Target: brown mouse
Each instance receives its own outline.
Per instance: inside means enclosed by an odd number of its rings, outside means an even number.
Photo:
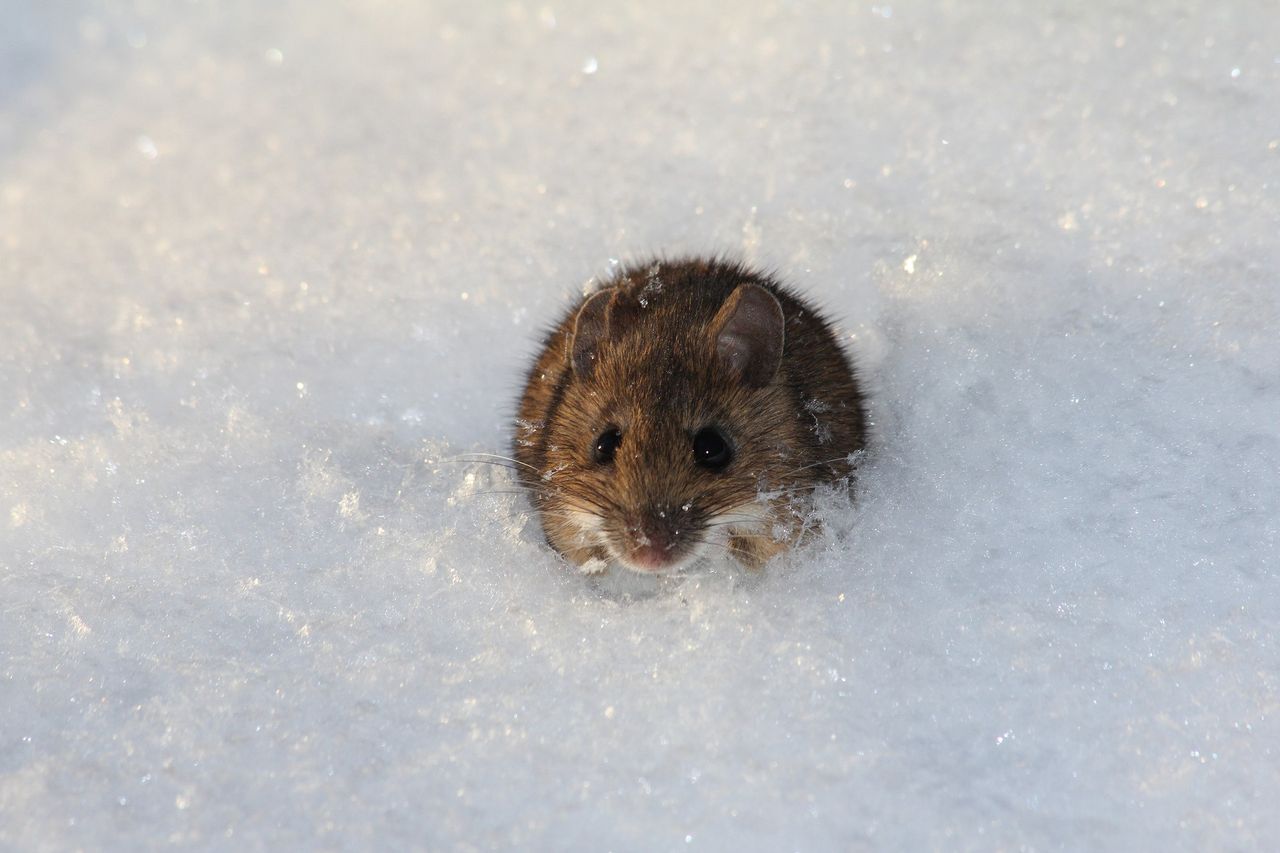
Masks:
[[[584,571],[601,571],[613,563],[643,573],[675,571],[722,547],[753,569],[793,543],[799,531],[800,510],[816,485],[846,478],[866,440],[866,416],[855,374],[828,321],[801,298],[766,275],[722,260],[686,259],[628,266],[573,307],[550,334],[527,379],[513,444],[521,483],[529,490],[549,544]]]

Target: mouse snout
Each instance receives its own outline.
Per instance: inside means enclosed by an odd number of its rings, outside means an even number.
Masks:
[[[636,514],[629,519],[626,529],[627,561],[645,570],[658,570],[676,564],[684,554],[690,537],[687,512],[680,510],[673,511],[665,507],[656,507]]]

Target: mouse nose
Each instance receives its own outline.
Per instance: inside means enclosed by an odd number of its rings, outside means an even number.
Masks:
[[[642,514],[628,525],[628,560],[634,564],[652,570],[660,569],[676,562],[681,550],[683,530],[684,513],[672,513],[662,507]]]
[[[647,568],[657,569],[669,564],[673,561],[674,543],[663,535],[656,532],[636,537],[636,542],[631,551],[630,557],[633,562]]]

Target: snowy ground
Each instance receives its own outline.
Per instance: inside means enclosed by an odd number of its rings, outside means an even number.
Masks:
[[[202,847],[708,849],[1275,849],[1280,846],[1280,22],[1273,2],[766,4],[728,13],[690,4],[476,4],[0,2],[0,848]],[[629,596],[574,575],[549,552],[506,470],[450,460],[468,451],[503,451],[516,391],[538,331],[593,274],[652,251],[721,251],[774,268],[837,315],[865,371],[879,433],[855,506],[829,505],[824,536],[754,579],[725,567]]]

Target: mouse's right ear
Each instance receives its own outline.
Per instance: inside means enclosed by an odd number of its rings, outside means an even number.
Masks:
[[[588,378],[595,366],[598,349],[607,332],[608,324],[608,309],[614,293],[613,289],[605,289],[594,293],[583,304],[576,315],[569,351],[571,367],[580,378]]]
[[[716,354],[722,364],[730,373],[749,387],[758,388],[768,385],[773,379],[779,368],[785,340],[785,317],[778,299],[766,289],[756,284],[743,283],[733,291],[718,312],[711,325],[715,338]]]

